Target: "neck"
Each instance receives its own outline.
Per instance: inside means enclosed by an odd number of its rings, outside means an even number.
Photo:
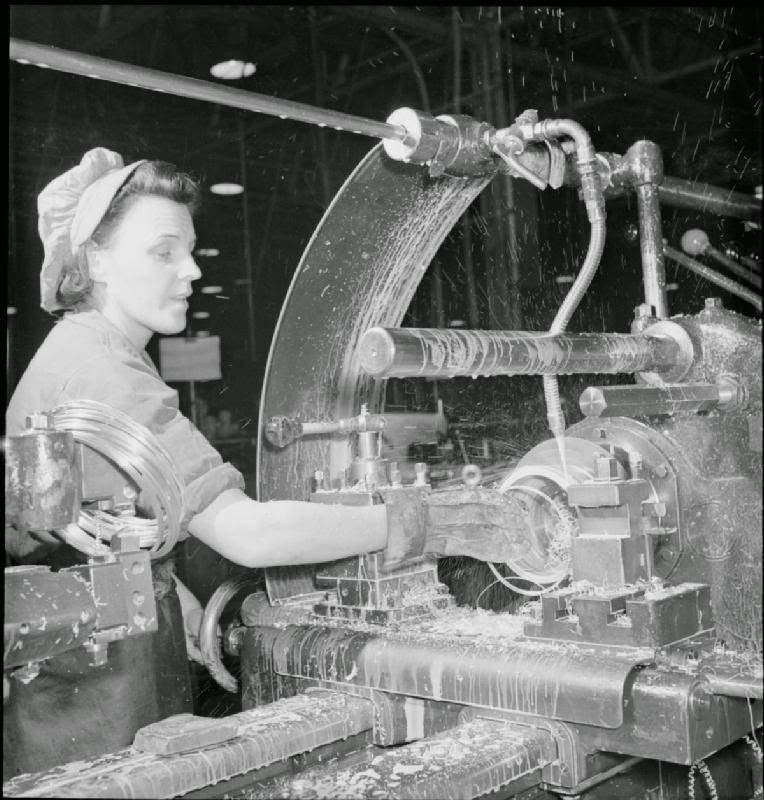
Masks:
[[[106,302],[99,310],[104,317],[123,333],[133,346],[140,351],[143,351],[146,347],[153,334],[152,330],[127,317],[118,309]]]

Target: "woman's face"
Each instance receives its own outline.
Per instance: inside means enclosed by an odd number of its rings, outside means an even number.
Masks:
[[[191,283],[202,275],[192,256],[195,245],[195,234],[191,216],[186,206],[163,197],[145,196],[138,199],[130,206],[108,242],[94,251],[91,266],[91,277],[103,286],[102,313],[140,348],[144,348],[153,333],[169,335],[181,332],[186,327],[187,299],[192,293]]]

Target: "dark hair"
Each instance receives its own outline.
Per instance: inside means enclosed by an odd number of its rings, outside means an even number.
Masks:
[[[147,196],[164,197],[186,206],[194,216],[201,202],[201,194],[198,182],[189,175],[180,171],[171,163],[155,160],[139,165],[115,195],[103,217],[90,238],[98,245],[103,245],[109,240],[127,212],[139,198]],[[67,308],[73,308],[83,303],[89,295],[93,286],[93,281],[89,274],[84,244],[78,251],[75,258],[64,268],[57,292],[57,301]]]

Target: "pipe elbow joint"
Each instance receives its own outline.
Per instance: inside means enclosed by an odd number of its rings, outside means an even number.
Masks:
[[[655,143],[648,140],[640,140],[632,145],[623,156],[623,164],[629,175],[631,183],[636,186],[647,184],[659,184],[663,182],[664,177],[662,153],[660,147]]]

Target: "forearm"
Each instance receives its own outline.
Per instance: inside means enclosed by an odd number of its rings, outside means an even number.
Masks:
[[[327,505],[296,501],[274,501],[258,503],[237,490],[228,490],[189,523],[189,532],[230,560],[248,567],[264,567],[325,562],[383,548],[388,540],[385,505],[361,506]]]

